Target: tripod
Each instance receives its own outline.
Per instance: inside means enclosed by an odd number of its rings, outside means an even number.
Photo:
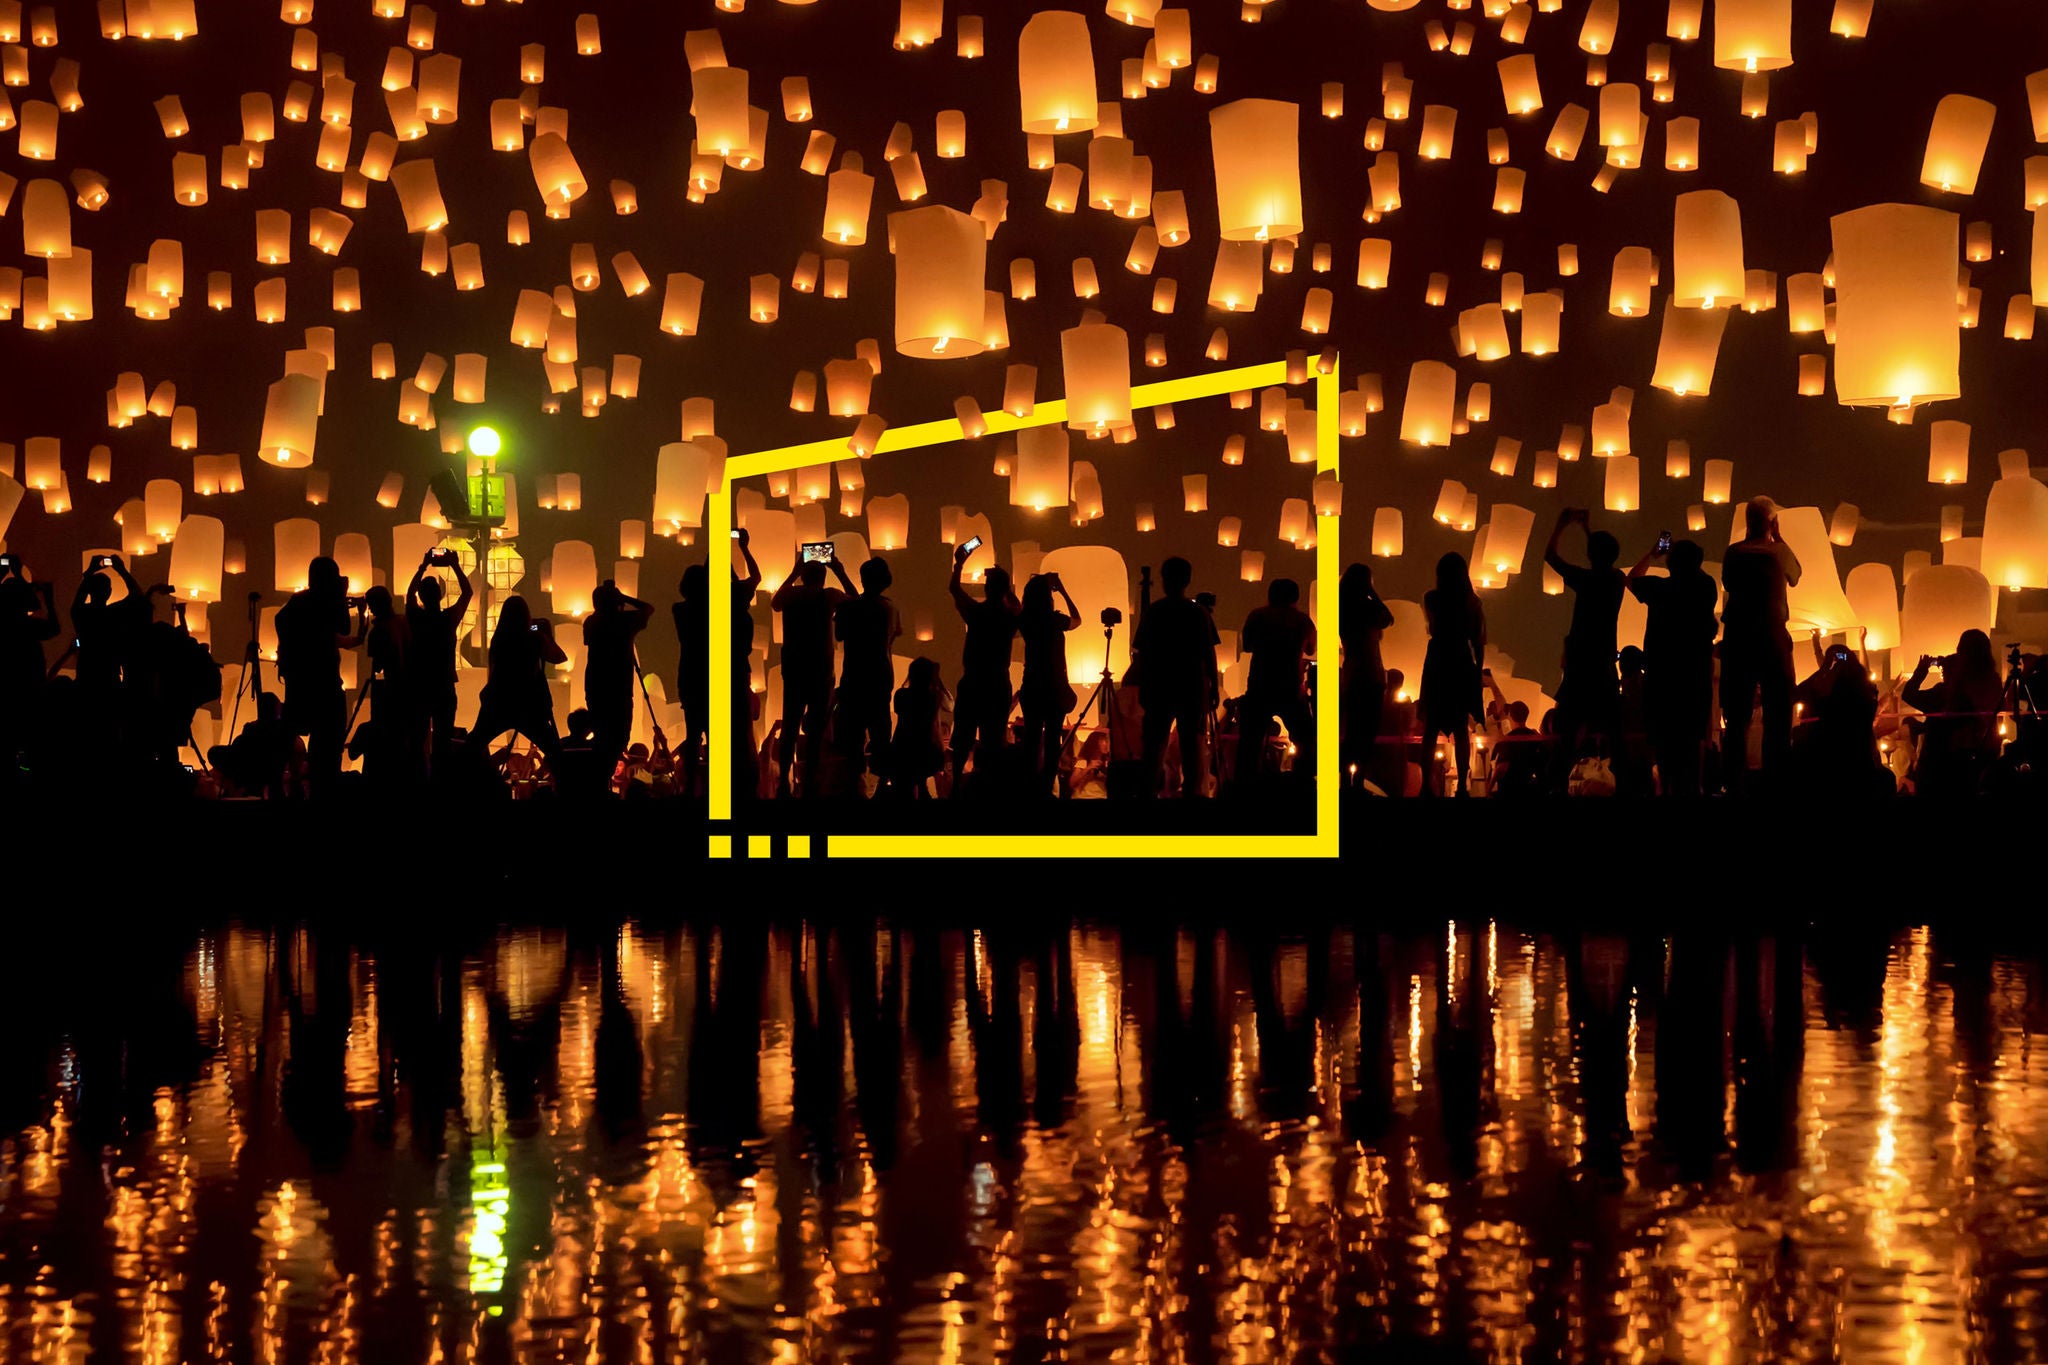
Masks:
[[[1109,762],[1112,770],[1117,762],[1117,729],[1115,721],[1115,706],[1116,686],[1110,664],[1112,640],[1116,622],[1111,616],[1112,609],[1106,609],[1104,619],[1104,665],[1098,683],[1075,714],[1074,722],[1068,730],[1064,749],[1070,752],[1091,710],[1099,708],[1099,718],[1109,737]]]
[[[260,713],[260,652],[259,625],[261,594],[252,590],[247,597],[248,636],[242,660],[242,674],[238,684],[227,729],[227,736],[230,740],[234,737],[241,704],[245,693]]]

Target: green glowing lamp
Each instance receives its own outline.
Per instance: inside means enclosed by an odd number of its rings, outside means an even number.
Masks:
[[[491,426],[479,426],[471,431],[468,437],[467,444],[468,451],[479,458],[487,460],[493,459],[499,455],[502,443],[499,434]]]

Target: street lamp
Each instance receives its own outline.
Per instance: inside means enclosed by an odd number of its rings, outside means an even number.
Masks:
[[[473,429],[468,437],[467,448],[470,453],[484,460],[490,460],[497,457],[501,449],[501,438],[494,428],[487,426],[480,426]]]

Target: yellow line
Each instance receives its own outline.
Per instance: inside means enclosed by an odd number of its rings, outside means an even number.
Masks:
[[[1316,832],[1310,835],[1230,836],[833,835],[826,854],[837,857],[1330,857],[1338,853],[1339,785],[1338,772],[1339,682],[1318,678]],[[734,812],[732,745],[738,719],[734,714],[733,599],[729,566],[735,480],[858,457],[841,437],[741,455],[726,461],[722,486],[709,492],[703,526],[707,542],[709,710],[706,741],[707,813],[712,821],[730,821]],[[1133,386],[1133,411],[1288,382],[1283,360]],[[1335,661],[1338,632],[1339,518],[1321,518],[1316,549],[1318,655]],[[1338,473],[1338,372],[1315,375],[1317,472]],[[873,454],[889,454],[967,439],[957,418],[886,429]],[[1065,421],[1064,399],[1040,403],[1025,417],[1001,411],[984,414],[989,435]]]

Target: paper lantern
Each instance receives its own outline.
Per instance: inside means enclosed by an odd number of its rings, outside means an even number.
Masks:
[[[660,326],[662,330],[673,335],[695,336],[701,308],[703,280],[684,271],[667,274]]]
[[[1459,319],[1459,330],[1474,356],[1481,361],[1491,361],[1505,358],[1510,352],[1504,312],[1498,303],[1488,303],[1460,312]]]
[[[1207,511],[1207,477],[1203,475],[1187,475],[1182,478],[1184,501],[1184,511],[1192,513]]]
[[[1241,551],[1240,565],[1240,578],[1246,582],[1260,582],[1264,579],[1265,557],[1263,552],[1246,549]]]
[[[1906,578],[1899,616],[1899,641],[1893,657],[1908,664],[1922,655],[1939,657],[1954,653],[1962,633],[1974,629],[1989,632],[1994,626],[1996,606],[1995,589],[1984,574],[1963,564],[1944,564],[1926,567]]]
[[[447,226],[447,213],[440,191],[434,164],[431,157],[395,164],[390,171],[390,182],[398,194],[408,233],[436,232]]]
[[[1960,538],[1962,534],[1962,518],[1963,508],[1959,505],[1947,505],[1940,508],[1939,539],[1944,544]]]
[[[1553,354],[1558,348],[1561,329],[1562,296],[1547,292],[1525,296],[1521,310],[1520,345],[1523,353],[1538,356]]]
[[[1545,151],[1556,159],[1568,161],[1575,159],[1580,150],[1590,117],[1589,111],[1581,105],[1567,103],[1559,112],[1546,139]]]
[[[654,502],[651,520],[657,528],[666,527],[669,535],[683,528],[700,526],[706,492],[723,480],[724,459],[699,442],[686,441],[665,444],[658,450]]]
[[[1035,13],[1025,24],[1018,38],[1019,86],[1022,130],[1027,133],[1054,134],[1089,130],[1097,125],[1096,73],[1086,17],[1066,10]]]
[[[1955,264],[1958,258],[1958,217],[1939,210],[1903,204],[1880,204],[1832,217],[1836,287],[1835,385],[1839,402],[1851,406],[1883,405],[1896,408],[1960,397],[1959,332],[1955,300]]]
[[[50,259],[68,257],[72,251],[70,205],[62,184],[56,180],[36,179],[28,182],[23,191],[21,210],[23,253],[29,256]]]
[[[1297,103],[1247,98],[1218,107],[1210,113],[1211,142],[1221,237],[1227,241],[1263,241],[1296,235],[1303,227],[1298,138],[1300,111]]]
[[[1069,441],[1066,428],[1056,425],[1028,427],[1018,433],[1016,462],[1011,479],[1010,503],[1037,511],[1069,505],[1070,492]]]
[[[1860,509],[1854,504],[1843,502],[1838,503],[1828,522],[1828,539],[1833,546],[1847,547],[1852,545],[1860,522]]]
[[[1594,407],[1592,425],[1592,442],[1595,453],[1603,458],[1629,453],[1631,446],[1629,409],[1622,404],[1612,401]]]
[[[1462,518],[1467,492],[1463,484],[1455,480],[1445,479],[1442,484],[1432,514],[1434,520],[1444,525],[1456,525]]]
[[[1680,308],[1726,308],[1743,298],[1745,289],[1740,212],[1736,200],[1719,191],[1705,190],[1679,195],[1675,203],[1673,302]]]
[[[1640,106],[1640,87],[1631,83],[1615,83],[1602,86],[1599,101],[1599,134],[1601,145],[1609,148],[1639,146],[1643,121]]]
[[[1534,54],[1522,53],[1502,59],[1497,64],[1505,109],[1511,115],[1520,116],[1533,113],[1541,109],[1543,104],[1536,62]]]
[[[1947,192],[1973,195],[1997,109],[1988,101],[1967,95],[1949,94],[1938,101],[1927,138],[1920,178],[1922,184]]]
[[[1368,197],[1373,209],[1380,213],[1391,213],[1401,206],[1399,167],[1399,157],[1393,151],[1383,151],[1378,154],[1368,172]]]
[[[1447,445],[1450,437],[1456,390],[1456,372],[1443,362],[1423,360],[1412,363],[1399,432],[1402,441],[1425,446]]]
[[[1970,425],[1959,421],[1935,421],[1930,428],[1930,456],[1928,482],[1947,485],[1965,483],[1968,477]]]
[[[1450,106],[1428,105],[1424,108],[1422,126],[1418,141],[1417,155],[1424,160],[1443,160],[1450,156],[1454,142],[1456,110]]]
[[[1874,0],[1836,0],[1830,22],[1830,32],[1838,36],[1849,38],[1864,38],[1867,33]]]
[[[1647,313],[1655,261],[1648,249],[1641,247],[1624,247],[1617,251],[1614,260],[1610,284],[1609,312],[1619,316],[1641,316]]]
[[[1675,298],[1666,301],[1652,386],[1669,391],[1680,397],[1708,395],[1717,357],[1729,310],[1680,307]]]
[[[1098,621],[1105,609],[1114,608],[1130,621],[1130,576],[1123,557],[1115,550],[1099,546],[1074,546],[1051,550],[1037,565],[1038,573],[1058,575],[1087,623]],[[1105,654],[1101,648],[1073,648],[1068,651],[1069,682],[1084,688],[1099,680],[1105,668]],[[1108,645],[1106,667],[1112,676],[1121,680],[1130,667],[1130,628],[1114,632]]]
[[[1537,452],[1532,470],[1532,486],[1539,488],[1554,488],[1556,484],[1558,456],[1556,451],[1545,450]]]
[[[169,568],[169,580],[176,594],[188,603],[220,602],[223,574],[224,526],[220,520],[210,516],[194,515],[181,519],[173,539]]]
[[[2031,339],[2033,335],[2036,308],[2033,299],[2027,294],[2014,294],[2009,300],[2004,334],[2007,339],[2024,340]]]
[[[1733,461],[1722,459],[1708,459],[1703,466],[1703,500],[1709,504],[1726,504],[1731,499]]]
[[[845,166],[829,175],[823,234],[829,239],[847,247],[865,243],[874,182],[873,178],[854,166]]]
[[[550,593],[550,611],[556,615],[580,619],[591,611],[591,599],[598,582],[594,549],[587,542],[572,540],[556,543],[552,555],[553,578]]]
[[[1063,372],[1067,393],[1067,428],[1099,433],[1132,425],[1129,342],[1123,329],[1106,323],[1086,323],[1061,332]]]
[[[1982,571],[1993,585],[2010,589],[2048,587],[2048,487],[2023,472],[2002,477],[1994,483],[1986,505],[1981,563]]]
[[[891,248],[896,260],[895,343],[898,353],[924,358],[957,358],[980,354],[986,347],[981,335],[985,312],[984,287],[988,238],[976,219],[948,207],[938,205],[890,214],[889,221]]]
[[[314,455],[322,387],[319,382],[305,375],[289,374],[268,387],[258,457],[269,463],[298,467],[312,464]]]
[[[1217,243],[1217,254],[1207,297],[1209,306],[1235,312],[1254,308],[1263,286],[1263,247],[1256,242],[1222,240]]]
[[[1845,593],[1856,624],[1863,628],[1860,639],[1863,647],[1871,651],[1895,648],[1899,642],[1899,593],[1896,579],[1889,565],[1878,563],[1866,563],[1852,567],[1845,580]]]
[[[310,518],[291,518],[274,523],[274,587],[277,592],[294,593],[306,589],[309,563],[320,554],[321,532],[319,524]]]
[[[1607,510],[1621,512],[1636,510],[1640,507],[1639,484],[1639,460],[1634,456],[1617,454],[1606,459],[1604,505]]]
[[[1784,68],[1792,64],[1791,29],[1791,0],[1714,0],[1714,59],[1716,67],[1753,73]]]

